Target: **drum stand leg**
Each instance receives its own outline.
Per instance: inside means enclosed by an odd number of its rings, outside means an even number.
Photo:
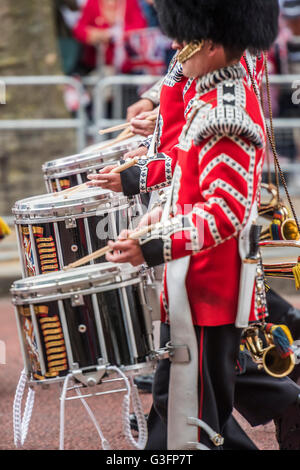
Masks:
[[[72,374],[68,374],[65,379],[63,385],[62,392],[60,398],[60,434],[59,445],[59,449],[62,450],[64,449],[64,434],[65,414],[65,403],[67,390],[67,386],[70,378],[72,377]]]
[[[89,416],[95,427],[101,440],[103,450],[110,450],[111,448],[109,443],[105,438],[99,425],[91,409],[84,398],[82,398],[79,388],[78,389],[77,387],[76,392],[80,399]]]
[[[128,392],[124,395],[123,404],[123,411],[122,415],[123,423],[123,429],[125,437],[132,446],[139,450],[144,449],[147,441],[147,425],[137,389],[131,376],[129,380],[124,373],[117,367],[112,366],[107,369],[117,373],[125,383],[126,388],[117,390],[112,390],[109,392],[96,393],[88,395],[89,396],[103,395],[103,394],[119,392]],[[71,398],[67,398],[69,380],[73,378],[73,374],[71,373],[65,377],[60,398],[60,426],[59,449],[64,451],[65,416],[65,402]],[[91,409],[86,402],[79,389],[79,387],[75,387],[77,397],[72,397],[72,399],[79,399],[87,412],[96,429],[101,440],[103,450],[110,450],[111,448],[108,441],[104,437],[100,427]],[[132,398],[133,408],[136,415],[139,429],[139,437],[137,443],[133,438],[130,427],[130,419],[129,415],[130,403],[130,398]]]
[[[67,395],[69,381],[72,377],[73,380],[73,374],[68,374],[65,379],[64,382],[60,399],[60,438],[59,449],[64,451],[64,442],[65,408],[65,401],[68,400]],[[88,414],[96,429],[101,440],[103,450],[110,450],[111,448],[109,442],[105,438],[93,412],[82,395],[79,387],[74,387],[77,395]]]

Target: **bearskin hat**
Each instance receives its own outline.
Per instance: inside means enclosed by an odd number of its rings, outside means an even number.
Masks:
[[[158,17],[162,30],[167,36],[180,42],[186,41],[187,43],[209,39],[225,48],[259,51],[268,50],[276,39],[278,32],[279,9],[278,0],[155,0]]]

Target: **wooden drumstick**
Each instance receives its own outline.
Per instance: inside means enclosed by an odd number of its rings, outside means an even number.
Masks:
[[[58,195],[63,195],[65,199],[66,198],[67,198],[72,194],[85,189],[89,188],[88,183],[89,182],[86,182],[67,189],[53,194]],[[120,173],[133,166],[139,161],[139,156],[134,158],[127,161],[123,164],[118,166],[110,171],[110,173]]]
[[[126,123],[115,126],[108,128],[100,130],[99,133],[101,135],[105,135],[103,134],[114,132],[119,130],[126,129],[131,126],[131,122],[126,122]],[[145,118],[145,120],[152,121],[156,121],[157,119],[157,114],[152,114]]]
[[[109,133],[111,133],[120,130],[127,129],[129,128],[131,124],[130,122],[128,122],[115,126],[98,131],[99,134],[102,135]]]
[[[123,132],[114,139],[107,144],[101,145],[99,148],[99,150],[103,150],[108,148],[118,143],[128,139],[132,137],[134,137],[135,134],[128,129],[126,129],[126,132],[127,133]]]
[[[100,258],[109,252],[113,250],[111,249],[108,245],[72,263],[62,268],[65,271],[78,267],[79,267],[87,263],[96,259]],[[148,233],[153,228],[153,224],[145,227],[130,234],[128,238],[123,240],[135,240]]]
[[[118,135],[118,136],[113,139],[99,143],[99,146],[93,148],[93,152],[104,150],[116,144],[117,143],[130,138],[134,136],[134,134],[130,131],[131,130],[127,128],[119,134]]]

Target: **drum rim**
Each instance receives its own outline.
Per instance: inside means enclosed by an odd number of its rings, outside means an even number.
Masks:
[[[42,169],[45,174],[49,171],[57,171],[61,168],[62,169],[69,167],[70,169],[77,168],[79,163],[83,164],[86,162],[87,164],[101,158],[104,162],[114,156],[124,152],[125,150],[130,151],[137,147],[143,140],[142,136],[137,136],[135,140],[129,141],[125,141],[116,145],[111,148],[106,149],[102,151],[101,150],[97,151],[84,152],[52,160],[47,162],[42,165]],[[102,163],[101,161],[98,163]]]
[[[92,173],[94,170],[101,169],[108,165],[118,165],[120,160],[112,159],[105,161],[107,160],[100,161],[89,166],[81,166],[75,165],[67,170],[64,167],[61,172],[57,169],[55,169],[55,172],[44,173],[44,177],[46,181],[51,181],[57,179],[69,177],[79,175],[86,173]]]
[[[56,271],[52,273],[19,279],[12,284],[10,291],[12,295],[12,301],[14,305],[22,305],[35,304],[50,301],[60,300],[73,297],[75,295],[89,295],[110,290],[113,290],[142,282],[142,272],[141,267],[135,267],[127,263],[123,265],[107,262],[85,266],[68,271]]]
[[[141,371],[150,372],[150,370],[154,370],[156,364],[155,360],[151,359],[151,350],[148,355],[145,355],[146,361],[134,364],[117,366],[126,376],[134,376],[141,373]],[[76,372],[80,371],[87,375],[87,376],[93,372],[89,372],[86,368],[77,368],[69,368],[67,374],[63,376],[59,376],[52,378],[47,378],[40,380],[33,378],[33,374],[31,371],[27,372],[28,376],[28,384],[32,386],[39,386],[56,384],[64,381],[68,374],[72,374],[72,372]],[[110,370],[109,367],[113,365],[109,363],[104,363],[103,365],[107,370],[108,374],[114,374],[117,372],[114,370]],[[92,368],[93,366],[89,367]]]
[[[77,193],[76,196],[72,195],[67,199],[63,199],[56,193],[48,193],[31,197],[16,201],[12,209],[12,213],[16,218],[15,223],[29,222],[37,223],[37,220],[47,222],[46,217],[52,216],[50,220],[63,220],[68,217],[73,217],[78,218],[83,217],[88,213],[94,211],[100,212],[103,205],[103,213],[107,213],[117,208],[124,208],[129,207],[128,198],[121,193],[117,193],[107,190],[100,190],[97,188],[90,188],[90,190],[85,190]],[[45,202],[41,202],[41,198],[45,198]],[[86,195],[90,192],[89,196]],[[34,205],[35,200],[36,204]]]

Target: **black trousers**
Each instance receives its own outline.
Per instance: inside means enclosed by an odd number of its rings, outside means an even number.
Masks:
[[[199,417],[217,432],[221,434],[232,413],[234,397],[235,377],[235,365],[238,357],[241,331],[237,329],[232,324],[218,327],[211,328],[194,326],[198,343],[199,359],[198,389],[199,405]],[[158,363],[153,385],[153,406],[149,414],[148,423],[149,438],[146,449],[167,449],[167,426],[168,404],[168,389],[170,369],[170,361],[166,359]],[[170,339],[170,329],[168,324],[161,324],[161,344],[162,348]],[[209,448],[216,449],[205,432],[200,429],[199,434],[199,441]]]
[[[229,364],[234,358],[239,347],[239,338],[240,332],[233,326],[206,328],[206,334],[196,326],[196,330],[199,346],[202,340],[202,346],[205,351],[205,356],[202,367],[203,375],[200,381],[203,387],[202,393],[203,405],[201,418],[205,421],[215,430],[223,435],[225,441],[222,449],[229,450],[253,450],[258,449],[245,433],[233,417],[231,412],[233,405],[245,419],[253,426],[264,424],[275,418],[280,417],[291,404],[296,403],[300,391],[300,387],[288,378],[277,379],[268,375],[262,370],[258,370],[248,354],[245,358],[245,372],[237,376]],[[159,361],[153,383],[153,403],[148,420],[148,436],[147,450],[167,450],[167,442],[168,390],[170,368],[170,360]],[[161,348],[170,340],[169,325],[161,324]],[[201,441],[210,448],[214,448],[203,432],[201,432]],[[225,364],[221,371],[221,363]],[[201,396],[201,391],[199,386],[199,396]]]

